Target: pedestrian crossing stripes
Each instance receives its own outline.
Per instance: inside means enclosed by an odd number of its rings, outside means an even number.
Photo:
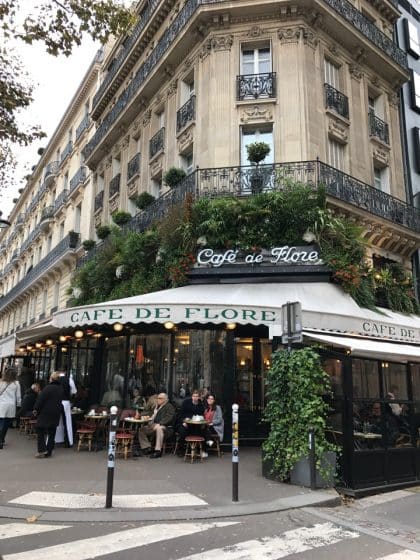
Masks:
[[[46,560],[64,560],[68,558],[72,560],[85,560],[124,551],[158,542],[161,542],[212,529],[235,525],[235,522],[215,522],[213,523],[196,523],[158,524],[106,534],[102,536],[78,540],[63,544],[50,546],[29,551],[7,554],[3,556],[3,560]]]
[[[72,527],[70,526],[65,526],[47,525],[39,524],[17,523],[10,523],[5,525],[0,525],[0,540],[17,537],[20,537],[33,534],[37,534],[51,531],[55,531]]]
[[[138,549],[139,558],[143,553],[144,547],[155,544],[172,542],[165,545],[166,556],[172,551],[179,549],[180,543],[177,539],[194,535],[192,543],[196,544],[200,541],[196,534],[237,526],[231,533],[235,540],[242,522],[228,521],[205,522],[159,523],[107,533],[99,536],[71,540],[67,530],[61,543],[23,551],[3,554],[2,560],[67,560],[87,560],[93,558],[105,557],[131,550]],[[200,545],[200,552],[185,556],[171,553],[170,557],[179,560],[262,560],[278,560],[299,555],[299,558],[311,558],[311,551],[345,543],[349,541],[355,542],[361,535],[355,531],[345,529],[333,523],[325,522],[289,530],[270,536],[264,536],[240,542],[225,543],[223,547],[205,550]],[[0,539],[3,544],[8,539],[19,538],[17,546],[28,548],[23,537],[31,538],[37,533],[44,533],[66,529],[70,530],[75,527],[68,525],[60,525],[9,523],[0,526]],[[371,560],[420,560],[420,553],[409,550],[403,550],[383,556],[368,555]],[[332,556],[326,550],[322,552],[326,557],[340,557],[340,551],[335,546],[331,552]],[[218,541],[218,537],[211,537],[210,543]],[[39,544],[43,541],[37,540]]]
[[[84,494],[34,491],[18,497],[8,502],[12,504],[70,509],[78,509],[105,508],[105,495],[97,494]],[[165,494],[158,494],[114,495],[112,502],[114,507],[121,508],[136,508],[140,509],[202,506],[207,505],[207,502],[189,493],[169,493]]]

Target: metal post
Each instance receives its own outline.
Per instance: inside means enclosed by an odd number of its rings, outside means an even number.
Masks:
[[[233,404],[232,407],[232,502],[238,502],[238,476],[239,456],[239,452],[238,448],[239,444],[239,425],[238,414],[239,408],[238,404]]]
[[[287,344],[287,349],[289,353],[292,351],[292,341],[291,343],[292,335],[292,318],[291,311],[292,307],[291,302],[287,302],[287,339],[288,337]]]
[[[309,431],[309,453],[310,475],[310,486],[312,490],[316,490],[316,467],[315,444],[315,437],[314,428],[310,426]]]
[[[106,503],[105,508],[112,508],[113,483],[114,477],[115,455],[115,438],[117,423],[117,414],[118,410],[116,406],[112,406],[110,410],[110,421],[109,436],[108,459],[107,481],[106,494]]]

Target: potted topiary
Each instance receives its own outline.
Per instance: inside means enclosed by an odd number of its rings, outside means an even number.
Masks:
[[[255,142],[246,146],[248,157],[249,162],[253,165],[255,165],[255,170],[252,171],[250,179],[251,187],[251,193],[256,194],[262,192],[264,184],[264,178],[259,168],[260,163],[264,160],[271,150],[270,146],[264,142]]]
[[[308,436],[308,428],[313,426],[315,437],[315,450],[318,486],[332,486],[335,472],[335,446],[328,441],[326,436],[327,416],[330,408],[325,399],[326,396],[330,396],[330,383],[328,374],[323,370],[319,356],[314,349],[308,347],[290,352],[283,350],[273,353],[272,365],[267,376],[267,394],[268,402],[262,418],[269,424],[269,434],[262,447],[263,455],[263,475],[280,481],[288,480],[299,485],[309,485]]]
[[[120,226],[124,225],[130,221],[132,217],[130,213],[122,210],[118,210],[112,213],[112,219],[114,223]]]
[[[87,239],[82,242],[82,244],[83,246],[86,251],[89,251],[94,248],[95,245],[95,241],[90,239]]]
[[[174,167],[170,167],[166,172],[163,177],[163,181],[168,187],[173,188],[186,176],[186,172],[181,168]]]
[[[135,202],[136,206],[141,210],[143,210],[146,208],[156,200],[154,196],[151,194],[147,192],[142,192],[136,197]]]
[[[106,225],[101,225],[96,228],[96,234],[99,239],[103,240],[108,237],[111,232],[111,230],[110,226]]]

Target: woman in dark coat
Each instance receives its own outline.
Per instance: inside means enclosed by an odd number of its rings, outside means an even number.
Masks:
[[[36,425],[38,453],[36,455],[37,458],[51,457],[54,446],[56,428],[58,426],[61,414],[61,402],[63,398],[63,388],[59,380],[60,374],[56,372],[50,375],[50,383],[41,391],[35,403],[34,411],[37,421]]]

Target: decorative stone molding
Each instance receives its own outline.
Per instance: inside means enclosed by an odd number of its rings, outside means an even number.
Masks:
[[[390,106],[391,106],[396,109],[398,109],[400,101],[400,97],[399,92],[391,92],[393,93],[388,93],[388,99]]]
[[[214,36],[209,38],[205,43],[200,54],[200,58],[203,59],[207,57],[212,51],[218,52],[223,51],[230,51],[233,43],[233,35],[227,35],[223,36]]]
[[[153,160],[150,164],[150,174],[151,178],[156,178],[160,176],[161,176],[163,169],[163,154],[161,154]]]
[[[310,46],[310,47],[314,49],[318,46],[319,40],[316,34],[313,32],[308,28],[302,28],[302,37],[304,45]]]
[[[361,64],[365,62],[367,58],[367,54],[366,49],[365,49],[361,47],[361,48],[358,49],[355,55],[355,59],[357,63]]]
[[[320,12],[319,12],[315,10],[310,10],[305,14],[305,18],[311,27],[322,27],[323,23],[323,17]]]
[[[131,135],[134,139],[138,139],[140,137],[141,129],[141,122],[139,118],[134,121],[132,126],[131,129]]]
[[[127,188],[127,197],[132,198],[136,196],[138,192],[139,181],[138,177],[136,177],[128,183]]]
[[[115,195],[109,200],[109,210],[110,214],[111,214],[118,209],[119,201],[119,197],[120,199],[119,193]]]
[[[372,158],[376,166],[383,168],[389,166],[389,149],[381,145],[376,144],[376,142],[372,142]]]
[[[148,126],[151,120],[152,112],[150,109],[145,112],[143,117],[142,122],[143,127],[144,127]]]
[[[376,88],[380,88],[380,84],[381,85],[379,80],[377,76],[374,76],[371,80],[372,85]]]
[[[123,150],[128,147],[130,139],[130,135],[128,134],[122,139],[121,144],[121,149]]]
[[[179,136],[178,141],[178,151],[181,155],[189,152],[194,142],[194,125],[191,125]]]
[[[358,66],[354,64],[349,64],[349,70],[351,78],[352,78],[360,82],[363,76],[363,73],[359,66]]]
[[[95,228],[100,226],[101,225],[102,217],[102,212],[98,212],[98,213],[94,215],[94,222]]]
[[[288,28],[283,28],[279,29],[277,34],[281,44],[285,44],[298,43],[301,35],[301,27],[290,27]]]
[[[240,118],[240,123],[261,122],[267,122],[273,120],[273,105],[261,104],[256,104],[250,107],[242,107]]]
[[[260,27],[256,25],[255,25],[248,31],[247,31],[245,35],[250,38],[258,38],[265,34],[267,32]]]
[[[337,141],[342,144],[346,144],[348,141],[348,126],[336,118],[330,116],[328,120],[328,133],[329,137]]]
[[[112,157],[108,157],[105,162],[105,166],[107,170],[108,169],[112,166]]]
[[[167,89],[167,91],[166,93],[168,98],[175,94],[177,91],[178,85],[178,81],[175,79],[171,81]]]

